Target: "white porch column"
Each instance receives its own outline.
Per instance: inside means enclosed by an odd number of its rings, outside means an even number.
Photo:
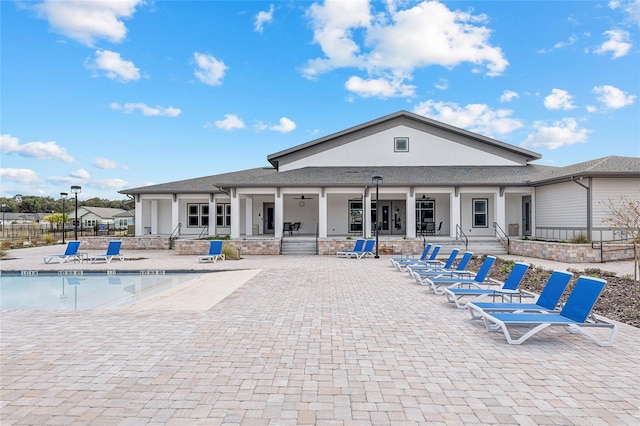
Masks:
[[[236,188],[231,188],[230,193],[231,215],[231,233],[230,237],[233,239],[240,239],[240,210],[240,200]]]
[[[245,225],[246,223],[245,230],[245,235],[249,236],[252,235],[253,215],[253,198],[249,197],[248,196],[245,200]]]
[[[506,199],[504,189],[505,188],[501,188],[495,195],[495,221],[500,228],[506,233],[508,232],[506,221]],[[488,224],[491,226],[494,224]]]
[[[412,188],[406,195],[406,234],[407,238],[416,238],[416,206],[415,193]]]
[[[153,235],[157,235],[158,229],[158,201],[156,200],[151,200],[151,234]]]
[[[327,210],[328,203],[327,196],[325,190],[321,190],[319,196],[318,208],[319,228],[318,230],[320,238],[326,238],[327,236],[328,215]]]
[[[215,236],[217,233],[217,201],[214,195],[211,193],[209,201],[209,223],[208,236]]]
[[[450,195],[450,221],[451,225],[450,230],[450,237],[456,237],[456,225],[461,225],[461,198],[460,194],[459,189],[455,189]]]
[[[373,236],[372,223],[372,201],[371,197],[372,195],[372,191],[370,187],[365,189],[364,198],[363,226],[364,234],[365,238]]]
[[[282,239],[284,216],[284,201],[280,189],[278,189],[274,195],[274,238],[278,239]]]
[[[179,199],[176,193],[172,196],[171,207],[171,232],[173,232],[178,226],[180,222],[179,221]]]
[[[142,201],[140,195],[136,195],[135,208],[135,213],[134,211],[135,216],[134,221],[135,219],[135,236],[138,237],[143,235],[144,226],[142,217]]]

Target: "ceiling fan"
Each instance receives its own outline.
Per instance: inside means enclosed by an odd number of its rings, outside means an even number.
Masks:
[[[306,197],[303,195],[299,196],[301,197],[295,197],[292,199],[301,200],[310,200],[314,198],[310,197]]]

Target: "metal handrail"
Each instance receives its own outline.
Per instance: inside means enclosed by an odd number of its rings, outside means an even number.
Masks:
[[[208,224],[207,226],[203,228],[203,229],[200,233],[198,237],[199,238],[203,238],[204,236],[208,236],[208,233],[209,229]]]
[[[505,231],[496,223],[498,222],[493,222],[494,232],[496,237],[500,239],[503,243],[506,243],[507,253],[508,254],[510,254],[510,241],[509,237]]]
[[[465,251],[468,250],[468,238],[460,226],[461,225],[456,224],[456,240],[460,239],[461,240],[464,242],[465,247]]]
[[[319,253],[318,247],[319,241],[319,223],[316,223],[316,230],[315,241],[316,255],[320,254]]]
[[[176,239],[180,237],[181,232],[181,228],[182,224],[178,222],[178,224],[175,229],[174,229],[170,235],[169,240],[169,248],[172,249],[174,248],[174,243]]]

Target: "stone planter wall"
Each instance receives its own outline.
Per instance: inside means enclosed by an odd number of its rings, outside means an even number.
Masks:
[[[129,237],[100,236],[96,237],[84,237],[78,238],[81,242],[80,250],[106,250],[109,242],[113,240],[118,241],[122,241],[121,250],[156,250],[169,249],[169,241],[168,237]]]
[[[551,242],[530,240],[524,240],[510,239],[510,254],[514,255],[558,261],[568,263],[597,263],[611,261],[628,260],[633,259],[634,255],[633,244],[605,244],[603,252],[598,248],[592,248],[591,244],[578,244]]]

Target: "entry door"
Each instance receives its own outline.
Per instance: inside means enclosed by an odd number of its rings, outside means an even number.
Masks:
[[[531,196],[523,196],[522,199],[522,235],[527,236],[532,236],[531,223]]]
[[[274,234],[274,215],[275,203],[263,203],[263,234]]]
[[[405,234],[405,224],[406,220],[405,205],[404,201],[380,201],[380,234]],[[373,215],[375,221],[375,212]]]

